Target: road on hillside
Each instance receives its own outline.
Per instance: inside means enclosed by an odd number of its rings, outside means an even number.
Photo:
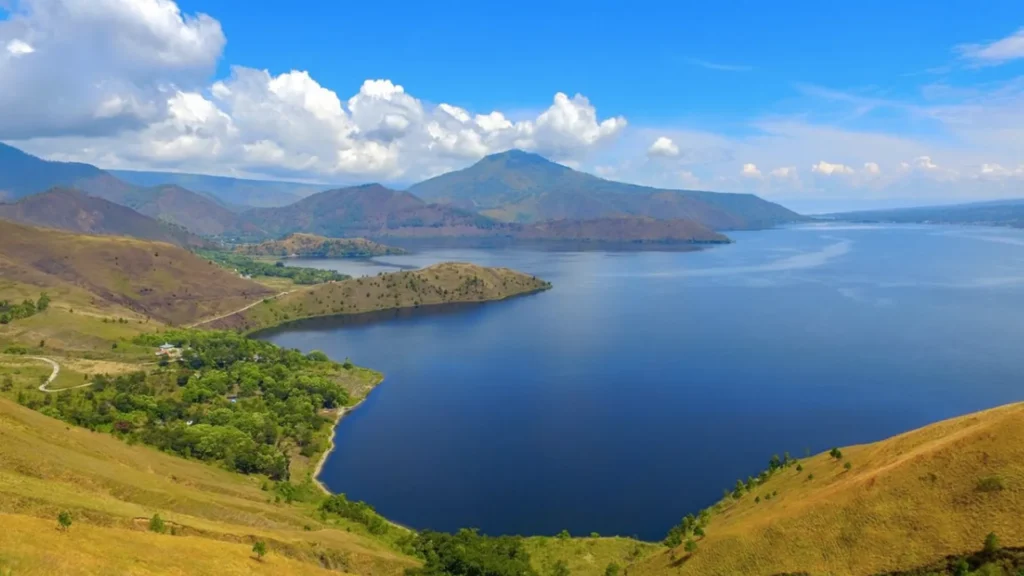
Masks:
[[[206,324],[244,312],[263,302],[263,300],[258,300],[237,310],[212,318],[200,321],[186,326],[186,328],[194,328]],[[282,296],[289,294],[298,290],[297,288],[289,291],[282,292],[267,299],[276,299]]]
[[[60,365],[55,361],[49,358],[41,357],[30,357],[32,359],[48,363],[52,368],[51,374],[45,383],[40,386],[39,390],[45,393],[54,393],[89,386],[92,384],[91,382],[77,386],[54,390],[49,389],[48,387],[58,376],[60,372]]]

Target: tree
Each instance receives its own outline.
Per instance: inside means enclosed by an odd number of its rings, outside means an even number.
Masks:
[[[848,461],[844,463],[844,469],[848,471],[851,469],[852,469],[852,462]]]
[[[803,467],[802,464],[797,464],[797,468],[796,469],[798,473],[802,472],[803,471]]]
[[[48,307],[50,303],[50,299],[47,293],[43,292],[39,298],[36,304],[36,309],[40,312],[45,311]]]
[[[830,456],[836,460],[841,460],[843,457],[842,451],[838,448],[833,448],[829,453]]]
[[[685,544],[684,549],[687,553],[692,554],[697,550],[697,542],[692,539],[688,539]]]
[[[970,566],[966,560],[966,559],[960,557],[954,566],[953,572],[954,576],[968,576],[970,573]]]
[[[166,529],[165,524],[159,514],[154,514],[154,516],[150,519],[149,524],[149,530],[156,533],[164,533]]]
[[[605,569],[604,576],[618,576],[620,571],[619,565],[614,562],[610,562]]]
[[[985,554],[991,555],[999,551],[1001,547],[999,540],[997,536],[994,532],[990,532],[985,538],[983,548]]]
[[[253,544],[252,551],[257,557],[257,559],[262,560],[263,556],[265,556],[267,552],[267,547],[265,541],[259,540]]]
[[[571,538],[570,534],[567,530],[563,529],[562,531],[558,533],[557,537],[562,540],[567,540]]]
[[[67,531],[72,524],[72,514],[68,511],[61,511],[58,515],[58,523],[61,530]]]
[[[696,526],[693,531],[694,536],[701,537],[701,538],[705,536],[705,532],[704,529],[700,526]]]
[[[552,576],[570,576],[571,573],[565,560],[558,560],[554,565],[552,572]]]

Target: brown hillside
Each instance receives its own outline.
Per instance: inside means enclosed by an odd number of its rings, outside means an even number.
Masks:
[[[240,245],[235,251],[245,255],[258,256],[324,258],[361,258],[384,255],[405,254],[406,250],[381,244],[362,238],[328,238],[312,234],[296,233],[283,239],[263,242],[259,244]]]
[[[90,292],[98,299],[119,305],[164,322],[180,324],[231,311],[273,293],[270,289],[251,281],[243,279],[181,248],[168,244],[123,237],[82,235],[50,229],[37,228],[0,220],[0,276],[6,280],[47,288],[69,284]]]
[[[206,236],[216,236],[239,233],[256,234],[260,232],[256,227],[246,222],[237,214],[209,198],[178,186],[167,185],[138,190],[126,197],[123,203],[148,216],[178,225],[198,234]]]
[[[0,205],[0,218],[28,224],[91,234],[106,234],[128,236],[171,243],[182,246],[197,247],[207,245],[206,241],[178,227],[155,220],[127,207],[71,189],[56,188],[46,192],[25,197],[16,203]]]
[[[843,448],[840,461],[824,453],[800,461],[801,472],[793,465],[772,475],[768,481],[737,499],[727,498],[712,516],[705,539],[697,539],[698,550],[688,555],[682,546],[649,559],[629,572],[656,575],[751,575],[791,573],[865,575],[927,566],[949,555],[965,554],[978,550],[987,533],[996,532],[1005,547],[1024,545],[1024,435],[1024,404],[1015,404],[944,421],[876,443]]]
[[[489,268],[463,263],[444,263],[413,271],[405,271],[318,285],[293,292],[272,300],[268,300],[245,311],[210,323],[207,327],[247,330],[255,330],[306,317],[363,313],[389,309],[406,308],[452,303],[493,301],[531,293],[550,288],[550,284],[532,276],[505,268]]]

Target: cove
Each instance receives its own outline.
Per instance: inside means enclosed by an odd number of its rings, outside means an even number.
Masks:
[[[335,430],[335,446],[319,478],[332,490],[373,504],[383,515],[410,527],[447,530],[474,526],[489,534],[602,533],[660,539],[680,517],[717,501],[724,489],[764,468],[772,454],[799,456],[837,446],[872,441],[952,416],[1022,399],[1023,358],[1018,349],[1024,334],[1024,232],[1008,229],[913,226],[855,226],[832,224],[730,234],[737,242],[696,252],[557,252],[515,249],[435,249],[363,263],[368,273],[451,260],[512,267],[553,282],[553,290],[502,302],[298,322],[258,335],[282,346],[321,351],[384,372],[386,380]],[[352,264],[306,261],[325,268]]]

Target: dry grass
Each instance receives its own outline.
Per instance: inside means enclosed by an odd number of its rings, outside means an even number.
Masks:
[[[458,302],[478,302],[502,299],[547,289],[549,284],[534,277],[505,268],[488,268],[462,263],[445,263],[414,271],[405,271],[318,285],[302,289],[273,300],[268,300],[244,312],[214,322],[206,327],[255,330],[306,317],[342,314],[353,314],[398,308],[406,308]]]
[[[996,531],[1005,547],[1024,545],[1024,467],[1024,404],[1016,404],[945,421],[877,443],[844,448],[841,462],[824,453],[801,461],[802,473],[792,467],[774,475],[767,483],[736,501],[728,500],[713,517],[706,537],[698,542],[698,550],[689,556],[681,549],[659,554],[638,566],[634,574],[771,574],[791,572],[818,574],[870,574],[927,565],[943,557],[978,550],[987,532]],[[1004,489],[988,491],[978,489],[979,479],[998,476]],[[774,492],[778,495],[755,504],[755,496]]]
[[[365,534],[354,524],[321,522],[309,506],[274,504],[271,494],[261,489],[261,478],[235,474],[208,465],[173,457],[144,446],[129,446],[111,436],[69,426],[5,400],[0,400],[0,512],[4,529],[0,531],[0,566],[8,565],[18,575],[26,573],[248,573],[262,568],[247,558],[253,540],[265,540],[272,554],[265,562],[279,573],[317,573],[322,565],[362,574],[398,574],[415,562]],[[154,512],[176,527],[179,535],[139,533]],[[76,521],[67,535],[55,532],[56,516],[60,510],[70,510]],[[63,567],[80,561],[82,569]]]
[[[531,563],[538,573],[544,575],[552,573],[556,562],[565,560],[572,576],[603,576],[609,564],[614,563],[620,567],[620,574],[624,573],[627,568],[662,549],[660,545],[641,542],[628,538],[613,537],[607,538],[579,538],[565,539],[544,536],[527,538],[525,544],[531,558]],[[629,573],[633,573],[634,568],[629,568]]]

